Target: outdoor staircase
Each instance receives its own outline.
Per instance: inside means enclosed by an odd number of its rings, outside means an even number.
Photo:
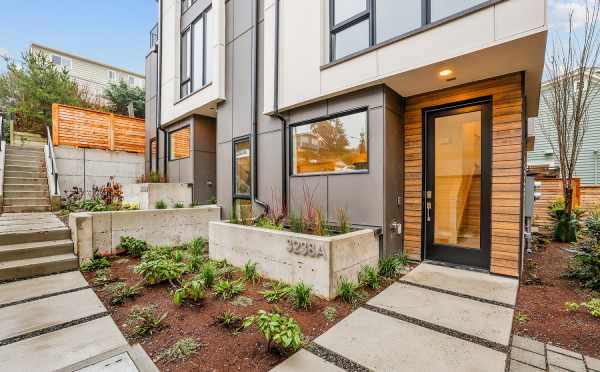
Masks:
[[[4,179],[4,192],[3,213],[16,213],[49,212],[51,208],[49,195],[48,182],[45,164],[45,157],[43,147],[36,145],[26,145],[22,146],[8,145],[6,151]]]
[[[5,213],[0,216],[0,281],[4,281],[32,277],[78,269],[78,259],[73,253],[73,243],[71,239],[70,231],[53,213]]]

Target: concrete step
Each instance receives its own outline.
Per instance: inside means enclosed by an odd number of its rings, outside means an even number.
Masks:
[[[6,153],[6,157],[32,157],[40,159],[43,159],[45,156],[45,152],[42,150],[38,151],[20,150],[15,150],[7,149]]]
[[[48,198],[50,193],[46,190],[41,190],[29,191],[28,189],[24,188],[23,189],[15,191],[5,191],[4,193],[4,197],[7,198]]]
[[[36,206],[49,204],[49,198],[14,198],[4,197],[4,206]]]
[[[32,152],[37,153],[42,152],[43,154],[43,147],[40,148],[39,146],[35,145],[36,146],[18,145],[14,145],[12,144],[7,146],[7,151],[12,152],[10,151],[17,152]]]
[[[42,228],[0,233],[0,246],[25,243],[42,242],[62,240],[66,240],[71,238],[70,231],[68,228],[63,225],[62,227],[52,227],[60,225],[56,224],[55,225],[51,225],[47,228]]]
[[[4,192],[19,191],[25,190],[32,191],[44,191],[48,192],[48,187],[47,183],[43,184],[25,184],[21,183],[7,184],[5,182],[4,187]]]
[[[73,253],[49,256],[0,262],[0,281],[32,277],[42,275],[46,275],[76,269],[78,268],[78,259]]]
[[[51,206],[49,205],[39,205],[17,206],[9,206],[5,205],[3,208],[3,213],[22,213],[45,212],[50,212],[51,210]]]
[[[23,155],[14,153],[12,154],[8,155],[4,158],[7,163],[13,161],[45,161],[45,158],[43,153],[38,154],[40,155],[27,154]]]
[[[0,285],[0,305],[4,305],[39,297],[81,288],[88,286],[87,282],[79,270],[68,272],[12,282]]]
[[[6,171],[17,172],[40,172],[45,173],[46,171],[45,166],[24,166],[10,165],[6,165],[5,168]]]
[[[29,161],[16,160],[8,161],[5,160],[5,164],[8,168],[8,166],[32,167],[39,168],[43,167],[45,163],[43,160]]]
[[[48,256],[72,253],[73,251],[73,242],[70,240],[60,240],[56,241],[39,242],[8,245],[0,245],[0,262],[5,262],[7,261]]]
[[[9,171],[7,170],[4,175],[5,177],[24,178],[43,178],[47,176],[46,171],[41,170],[33,171],[17,171],[11,170]]]
[[[5,185],[16,184],[28,185],[35,184],[46,184],[47,186],[48,179],[46,178],[35,178],[15,177],[5,177],[4,179],[4,183]]]

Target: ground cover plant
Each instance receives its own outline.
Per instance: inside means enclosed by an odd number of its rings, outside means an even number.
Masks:
[[[127,318],[127,323],[131,328],[131,334],[134,336],[144,336],[151,335],[162,327],[162,323],[167,317],[168,313],[158,314],[154,306],[134,306],[131,310]]]
[[[90,259],[81,264],[80,269],[83,272],[89,272],[110,267],[111,265],[110,261],[105,257],[98,257],[98,256]]]
[[[284,352],[289,351],[296,351],[302,344],[304,336],[297,322],[292,318],[284,315],[278,312],[268,312],[264,310],[259,310],[258,315],[249,317],[244,320],[244,328],[249,327],[255,323],[267,342],[267,350],[271,350],[275,346],[281,347]]]
[[[160,352],[158,356],[158,360],[164,360],[170,362],[181,361],[187,359],[196,353],[201,346],[201,343],[197,339],[190,337],[186,337],[177,341],[170,347]]]
[[[129,236],[120,236],[120,242],[119,247],[125,250],[128,255],[135,257],[141,257],[146,250],[148,250],[148,246],[146,242]]]
[[[115,305],[119,305],[124,303],[127,299],[139,295],[143,287],[139,284],[133,285],[130,286],[123,282],[116,282],[106,286],[105,289],[107,291],[111,294],[111,304]]]

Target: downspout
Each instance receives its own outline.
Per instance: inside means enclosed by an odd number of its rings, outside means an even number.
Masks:
[[[258,90],[257,78],[258,72],[258,56],[259,34],[259,0],[255,0],[254,3],[255,10],[254,19],[254,33],[253,44],[252,67],[252,98],[251,102],[252,110],[252,120],[251,133],[252,139],[251,143],[252,157],[251,175],[252,179],[252,190],[251,195],[253,202],[254,202],[263,208],[265,213],[269,213],[269,205],[258,198],[258,132],[257,128],[258,114],[258,106],[257,102]]]
[[[272,116],[280,120],[282,128],[281,131],[281,136],[282,140],[281,145],[282,151],[281,156],[282,168],[281,173],[282,171],[282,207],[284,212],[287,211],[288,202],[287,191],[287,143],[286,139],[287,125],[287,120],[280,114],[278,101],[279,91],[279,43],[280,21],[280,0],[275,0],[275,37],[274,60],[274,98],[273,105],[274,111]]]
[[[160,155],[160,133],[162,130],[164,139],[163,151],[164,173],[164,178],[167,179],[167,140],[166,131],[161,126],[162,115],[161,114],[162,84],[161,85],[162,73],[162,51],[163,29],[163,0],[158,0],[159,6],[159,23],[158,58],[157,85],[157,94],[156,115],[157,119],[156,128],[156,144],[157,148],[156,155],[156,161],[157,171],[160,175],[159,169],[160,169],[159,163]]]

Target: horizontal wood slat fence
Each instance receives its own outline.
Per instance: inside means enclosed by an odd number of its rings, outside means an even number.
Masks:
[[[123,151],[137,153],[145,153],[145,134],[144,119],[132,118],[105,112],[58,104],[54,104],[52,108],[52,129],[53,145],[58,146],[62,145],[83,148],[101,149],[115,151]]]

